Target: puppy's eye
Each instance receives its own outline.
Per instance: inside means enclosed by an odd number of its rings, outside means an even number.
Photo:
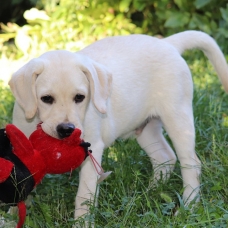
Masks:
[[[83,101],[85,97],[84,95],[78,94],[77,94],[74,99],[75,103],[79,103]]]
[[[41,97],[41,99],[44,103],[51,104],[54,102],[54,98],[52,96],[48,95]]]

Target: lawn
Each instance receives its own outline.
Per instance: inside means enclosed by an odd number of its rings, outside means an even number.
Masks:
[[[194,99],[194,109],[196,132],[196,151],[202,162],[201,189],[201,201],[191,209],[184,206],[181,197],[183,191],[179,163],[176,167],[169,180],[165,183],[159,183],[156,188],[151,185],[153,174],[151,163],[145,153],[132,138],[126,141],[119,140],[105,151],[102,166],[107,171],[113,171],[110,177],[100,185],[100,195],[97,208],[91,205],[91,215],[85,218],[90,222],[94,221],[97,228],[126,228],[135,227],[176,228],[183,227],[187,228],[196,227],[228,227],[228,161],[227,157],[228,141],[228,97],[224,92],[218,79],[210,63],[198,52],[189,52],[185,56],[192,72],[195,86]],[[47,175],[43,181],[32,193],[33,199],[31,205],[28,209],[25,227],[38,228],[49,228],[56,227],[67,228],[73,225],[74,199],[78,184],[78,172],[76,169],[72,174],[68,173],[61,175]],[[11,120],[13,98],[8,88],[1,83],[0,88],[1,97],[0,110],[0,122],[1,128]],[[0,214],[8,220],[8,227],[13,227],[11,221],[18,218],[6,213],[10,205],[1,205]],[[82,221],[77,221],[79,225],[83,228]],[[178,216],[173,215],[179,210]]]

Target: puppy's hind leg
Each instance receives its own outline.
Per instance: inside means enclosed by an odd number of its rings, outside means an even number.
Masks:
[[[201,163],[197,156],[195,152],[195,131],[193,117],[192,107],[189,105],[185,105],[182,102],[181,106],[176,107],[171,110],[166,110],[165,115],[160,117],[169,136],[172,141],[176,151],[177,156],[180,162],[184,188],[183,197],[185,204],[189,204],[193,199],[199,200],[199,185],[200,187],[199,177],[201,170]],[[175,111],[178,110],[178,112]]]
[[[148,124],[144,127],[141,133],[137,136],[137,140],[142,149],[145,151],[150,158],[151,161],[154,169],[154,180],[156,181],[161,179],[165,180],[169,178],[170,174],[173,170],[176,162],[176,158],[175,154],[165,139],[162,133],[162,124],[160,119],[158,118],[152,118]]]

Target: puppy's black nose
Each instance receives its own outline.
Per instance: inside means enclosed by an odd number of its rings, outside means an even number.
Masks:
[[[69,123],[62,123],[60,124],[56,127],[56,128],[59,138],[62,138],[60,139],[68,137],[72,134],[73,130],[74,132],[75,126],[73,124]]]

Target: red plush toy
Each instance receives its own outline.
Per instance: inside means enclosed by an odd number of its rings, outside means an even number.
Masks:
[[[89,153],[88,148],[90,144],[85,142],[80,138],[81,132],[79,129],[75,129],[73,133],[68,137],[60,140],[47,135],[39,125],[37,130],[33,132],[29,139],[17,128],[13,124],[8,124],[5,129],[0,129],[0,200],[11,205],[17,205],[19,210],[19,221],[16,228],[22,227],[26,216],[26,208],[24,201],[35,186],[40,183],[45,174],[49,173],[52,174],[59,174],[70,171],[80,166]]]
[[[50,174],[58,174],[68,172],[73,170],[81,165],[85,158],[88,154],[88,148],[90,145],[89,143],[85,143],[82,139],[80,139],[81,132],[79,129],[75,129],[73,133],[68,137],[61,139],[57,139],[50,136],[45,133],[42,129],[40,125],[38,125],[38,129],[32,133],[29,139],[35,149],[39,151],[45,161],[46,165],[46,172]]]

